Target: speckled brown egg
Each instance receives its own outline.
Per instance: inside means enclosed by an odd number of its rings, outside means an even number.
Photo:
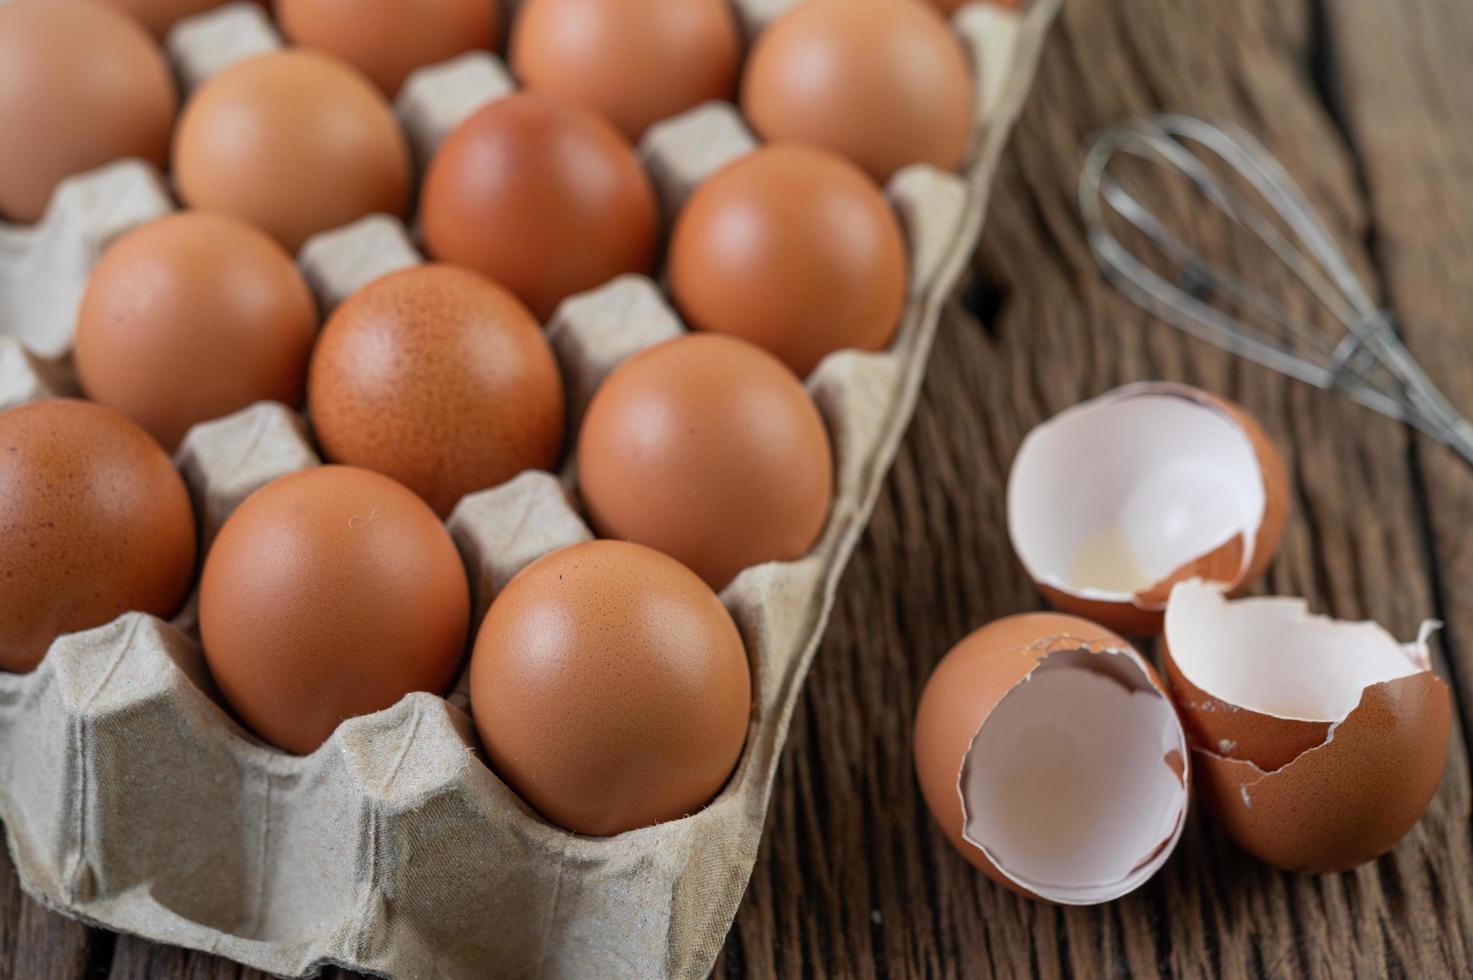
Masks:
[[[726,783],[742,752],[752,708],[750,668],[740,635],[725,607],[702,581],[678,563],[650,549],[624,542],[591,542],[559,550],[529,565],[497,596],[479,632],[472,657],[470,688],[474,719],[494,771],[547,820],[578,833],[605,836],[684,816],[703,807]]]
[[[590,518],[602,537],[634,541],[657,549],[683,562],[715,589],[723,588],[741,569],[767,561],[797,559],[809,551],[823,528],[832,499],[833,457],[822,418],[797,378],[772,356],[741,340],[709,335],[689,335],[650,349],[625,360],[596,391],[582,426],[578,452],[580,489]]]
[[[174,82],[161,51],[143,29],[129,17],[100,4],[75,0],[18,0],[0,5],[0,217],[23,223],[40,219],[59,180],[121,158],[138,157],[160,166],[165,163],[177,100]]]
[[[412,70],[438,63],[470,51],[494,49],[499,42],[500,0],[274,0],[275,17],[285,35],[295,44],[328,52],[364,72],[386,95],[394,96]]]
[[[232,0],[102,0],[110,5],[127,12],[135,18],[157,38],[163,39],[175,22],[222,6]],[[251,0],[260,4],[263,0]]]
[[[191,503],[183,481],[162,449],[140,428],[112,409],[75,400],[50,400],[0,411],[0,669],[27,672],[39,664],[56,636],[106,624],[124,612],[138,610],[162,617],[171,615],[186,596],[194,571],[196,532]]]
[[[841,349],[881,350],[895,333],[905,303],[907,272],[905,245],[899,222],[881,193],[859,169],[828,152],[796,144],[767,145],[727,166],[700,186],[680,214],[672,234],[668,270],[673,295],[691,327],[741,337],[768,350],[805,378],[826,354]]]
[[[564,392],[556,361],[535,320],[511,293],[474,272],[446,265],[431,264],[388,275],[355,292],[330,318],[314,354],[309,374],[309,409],[318,442],[329,459],[386,473],[418,493],[443,517],[465,494],[502,483],[526,469],[551,469],[557,461],[564,430]]]
[[[846,156],[882,182],[906,164],[925,163],[950,171],[959,168],[967,148],[972,120],[973,92],[970,68],[962,46],[938,11],[920,0],[807,0],[785,13],[760,36],[748,61],[741,94],[742,108],[756,130],[768,141],[792,140],[815,144]]]
[[[510,57],[513,70],[527,88],[556,95],[596,112],[616,125],[630,141],[637,141],[650,125],[707,101],[733,99],[742,50],[738,24],[729,0],[685,0],[681,4],[660,0],[529,0],[519,11],[511,41]]]
[[[293,49],[252,57],[211,77],[191,96],[180,118],[173,146],[174,179],[180,196],[192,208],[224,212],[256,224],[294,253],[308,237],[377,211],[403,217],[410,193],[410,157],[407,143],[384,96],[358,72],[324,53]]]
[[[199,615],[206,660],[223,697],[245,725],[266,741],[296,755],[310,753],[327,740],[341,721],[390,707],[414,691],[443,692],[453,681],[464,652],[469,616],[469,588],[460,557],[445,527],[417,496],[387,477],[352,467],[327,466],[308,469],[273,481],[248,497],[225,523],[207,555],[202,576]]]
[[[658,242],[657,210],[653,188],[627,141],[608,123],[594,114],[543,94],[523,92],[492,102],[461,123],[446,140],[428,168],[421,199],[421,222],[426,245],[436,258],[475,269],[509,288],[544,322],[563,298],[598,286],[621,274],[650,272]]]
[[[89,279],[78,319],[75,346],[77,371],[88,398],[115,407],[141,425],[171,452],[193,424],[234,412],[260,400],[273,400],[295,407],[302,402],[309,355],[317,332],[317,309],[310,290],[290,256],[269,236],[236,218],[201,212],[184,212],[151,222],[125,235],[109,248]]]

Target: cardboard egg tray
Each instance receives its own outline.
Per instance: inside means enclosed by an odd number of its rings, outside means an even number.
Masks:
[[[539,819],[490,771],[478,753],[463,685],[446,698],[414,693],[386,711],[348,721],[311,757],[290,757],[247,734],[216,703],[199,648],[192,599],[172,623],[134,612],[96,629],[59,638],[33,674],[0,676],[0,813],[24,889],[48,907],[104,927],[221,955],[280,975],[306,975],[329,963],[397,977],[574,976],[696,977],[710,971],[751,873],[790,716],[833,601],[842,569],[862,531],[912,411],[941,311],[976,243],[993,174],[1060,0],[1039,0],[1023,13],[975,4],[954,18],[977,66],[979,119],[967,168],[960,176],[917,166],[898,173],[886,189],[907,234],[912,284],[902,326],[887,352],[835,352],[806,381],[830,431],[836,455],[836,499],[823,537],[804,559],[749,568],[722,592],[753,658],[755,711],[744,753],[728,785],[710,805],[690,816],[607,839],[574,836]],[[0,229],[0,406],[76,392],[67,352],[87,271],[113,237],[175,207],[159,174],[140,162],[120,162],[65,182],[40,226]],[[447,522],[467,566],[478,616],[518,569],[548,551],[593,537],[576,509],[575,451],[561,475],[531,472],[462,500]],[[175,457],[194,499],[204,546],[243,497],[275,477],[319,463],[300,414],[265,402],[193,429]],[[564,302],[547,329],[566,379],[573,426],[595,387],[621,359],[686,329],[654,281],[631,275]],[[734,107],[712,103],[655,126],[639,146],[669,220],[700,180],[756,144]],[[382,274],[423,260],[400,221],[377,215],[309,240],[299,260],[326,313],[353,290]],[[421,163],[461,118],[514,86],[495,56],[475,53],[416,73],[395,105]],[[179,24],[167,48],[186,89],[233,61],[280,44],[260,8],[240,4]],[[791,0],[742,0],[743,23],[756,32]]]

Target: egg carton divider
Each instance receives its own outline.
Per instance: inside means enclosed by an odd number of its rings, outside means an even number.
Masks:
[[[195,630],[193,600],[171,624],[139,613],[59,640],[33,674],[0,676],[0,813],[24,889],[45,904],[89,923],[222,955],[285,976],[307,975],[328,964],[402,977],[540,976],[704,976],[716,958],[751,872],[789,719],[836,594],[840,574],[867,521],[911,414],[942,309],[973,249],[1005,137],[1021,110],[1057,0],[1038,0],[1022,14],[973,4],[953,21],[975,57],[980,115],[970,161],[961,177],[917,166],[900,172],[886,189],[907,233],[912,285],[902,325],[888,351],[830,354],[805,382],[826,420],[836,451],[836,498],[822,538],[804,559],[749,568],[722,592],[753,658],[755,708],[745,751],[729,783],[710,805],[682,819],[603,839],[572,835],[541,820],[486,767],[475,744],[463,683],[444,698],[413,694],[387,710],[348,721],[311,757],[290,757],[255,740],[214,701]],[[67,181],[39,226],[0,230],[0,406],[74,392],[68,369],[71,325],[91,264],[116,235],[173,209],[163,179],[147,165],[128,161]],[[576,508],[576,449],[561,474],[531,472],[462,500],[446,522],[469,571],[477,617],[518,569],[546,552],[593,537]],[[177,455],[207,542],[244,496],[275,477],[320,463],[298,412],[266,402],[192,430]],[[656,283],[629,275],[564,303],[547,327],[569,391],[571,436],[593,390],[621,359],[685,330]],[[756,144],[734,107],[711,103],[653,127],[639,149],[669,221],[703,178]],[[299,261],[326,314],[362,283],[421,261],[409,228],[376,215],[308,241]],[[419,162],[475,107],[512,90],[510,75],[493,55],[476,54],[419,71],[395,104]],[[240,3],[180,24],[167,46],[185,86],[280,41],[259,7]],[[792,0],[742,0],[743,22],[756,31]]]

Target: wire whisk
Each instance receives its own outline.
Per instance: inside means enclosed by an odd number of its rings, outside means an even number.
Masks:
[[[1100,135],[1087,154],[1078,190],[1091,249],[1112,284],[1137,304],[1185,332],[1303,382],[1343,394],[1376,411],[1413,426],[1456,450],[1473,464],[1473,425],[1454,409],[1399,340],[1390,312],[1377,308],[1312,205],[1282,166],[1258,140],[1239,127],[1177,114],[1159,114],[1114,126]],[[1340,333],[1295,312],[1277,298],[1204,257],[1111,174],[1111,166],[1121,155],[1158,165],[1185,178],[1200,196],[1253,236],[1303,284],[1344,329]],[[1124,246],[1106,224],[1111,212],[1134,228],[1155,251],[1155,264],[1171,270],[1165,275]],[[1269,207],[1274,218],[1239,188],[1246,185]],[[1225,171],[1208,163],[1214,157],[1242,180],[1231,184]]]

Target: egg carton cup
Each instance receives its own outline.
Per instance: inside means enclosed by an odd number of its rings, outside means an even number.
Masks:
[[[754,712],[744,752],[726,788],[696,814],[605,839],[573,835],[538,818],[485,764],[477,748],[463,680],[444,698],[418,692],[381,712],[347,721],[310,757],[285,755],[243,730],[218,703],[199,646],[194,598],[171,622],[132,612],[100,628],[61,637],[31,675],[0,675],[0,814],[24,890],[47,906],[98,926],[218,954],[282,976],[306,976],[331,963],[393,977],[694,977],[706,975],[722,945],[752,870],[791,713],[831,608],[842,570],[866,523],[913,408],[942,310],[972,252],[1005,138],[1021,110],[1057,0],[1037,0],[1025,13],[973,5],[954,19],[977,64],[979,118],[969,164],[961,176],[916,166],[898,173],[886,190],[907,234],[912,283],[902,323],[888,351],[832,353],[805,381],[827,424],[836,455],[836,495],[823,537],[803,559],[747,568],[720,595],[741,630],[754,669]],[[38,227],[0,229],[0,406],[76,392],[69,366],[70,335],[88,270],[112,238],[173,208],[162,179],[145,164],[126,161],[65,182]],[[477,618],[519,569],[543,554],[593,537],[576,508],[576,450],[561,474],[530,472],[461,500],[446,523],[468,569]],[[301,414],[265,402],[191,430],[177,454],[206,544],[246,495],[278,476],[319,464]],[[571,433],[598,384],[623,358],[686,330],[654,281],[629,275],[564,302],[547,328],[568,388]],[[639,148],[669,220],[704,177],[757,145],[733,106],[712,103],[653,127]],[[326,314],[363,283],[422,261],[411,231],[394,218],[373,216],[308,241],[298,259]],[[497,58],[479,53],[419,71],[395,106],[421,162],[463,117],[514,87]],[[242,4],[189,20],[175,28],[167,47],[186,86],[279,42],[260,8]],[[787,4],[747,0],[742,21],[756,31]]]

